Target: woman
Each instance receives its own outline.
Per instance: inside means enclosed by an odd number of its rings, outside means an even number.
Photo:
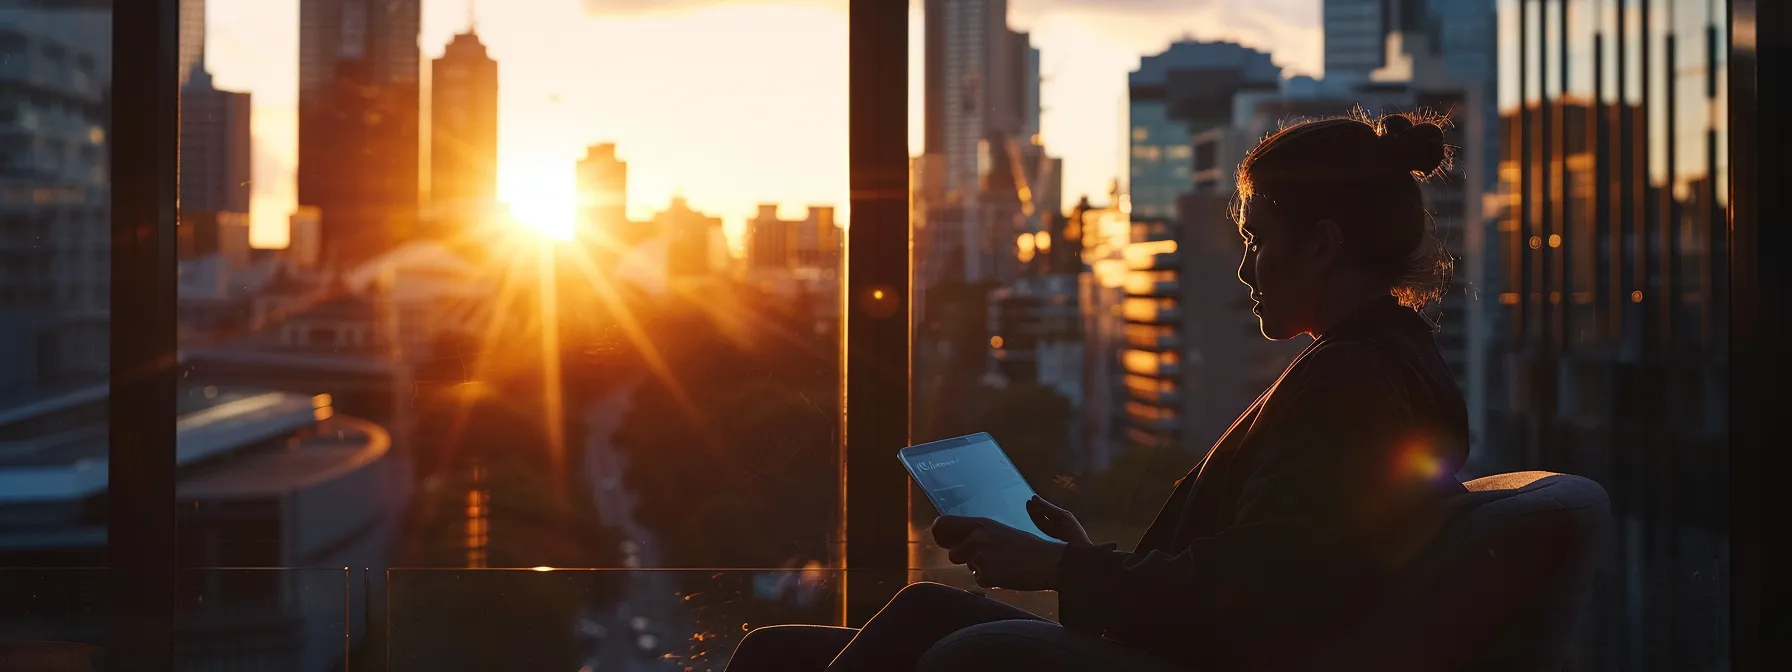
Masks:
[[[1466,457],[1468,430],[1464,401],[1418,309],[1441,297],[1453,264],[1433,233],[1419,184],[1448,166],[1441,120],[1415,114],[1372,119],[1359,114],[1292,125],[1263,140],[1239,165],[1234,214],[1245,248],[1238,278],[1248,287],[1264,337],[1280,340],[1308,334],[1315,339],[1241,416],[1180,483],[1132,553],[1093,543],[1073,515],[1037,499],[1027,504],[1038,525],[1058,541],[1044,540],[987,519],[940,517],[932,533],[954,563],[969,565],[980,586],[1059,592],[1061,626],[984,598],[934,584],[911,585],[860,631],[797,626],[756,630],[740,645],[730,669],[851,670],[966,669],[1113,670],[1201,669],[1222,670],[1300,669],[1338,640],[1429,537],[1448,497],[1463,490],[1453,476]]]

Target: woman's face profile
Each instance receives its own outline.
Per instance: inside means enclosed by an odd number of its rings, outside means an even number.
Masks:
[[[1318,294],[1316,284],[1317,270],[1300,236],[1273,205],[1254,198],[1247,202],[1241,212],[1239,231],[1244,243],[1244,253],[1238,272],[1239,279],[1247,286],[1254,304],[1253,312],[1258,318],[1262,335],[1271,340],[1284,340],[1312,330],[1312,308]]]

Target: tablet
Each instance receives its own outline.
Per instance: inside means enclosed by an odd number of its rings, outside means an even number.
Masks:
[[[1032,522],[1024,504],[1035,494],[1008,457],[986,432],[903,448],[897,456],[941,515],[988,518],[1044,538],[1050,538]]]

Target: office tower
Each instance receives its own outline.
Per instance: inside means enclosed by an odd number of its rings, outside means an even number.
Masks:
[[[1139,69],[1129,74],[1129,189],[1134,214],[1141,217],[1173,219],[1177,197],[1190,190],[1192,170],[1191,137],[1208,129],[1232,123],[1234,97],[1242,91],[1276,91],[1282,74],[1267,53],[1228,42],[1175,42],[1163,53],[1142,57]]]
[[[578,228],[576,235],[581,240],[603,247],[632,241],[637,235],[627,218],[627,163],[617,157],[614,143],[603,143],[587,147],[586,156],[579,161],[576,168],[577,172]]]
[[[755,217],[748,221],[747,242],[748,269],[762,271],[807,269],[814,270],[837,270],[841,262],[843,235],[835,219],[835,208],[831,206],[809,206],[803,220],[784,220],[777,215],[777,204],[761,204]]]
[[[1611,494],[1614,522],[1594,590],[1594,611],[1585,618],[1579,655],[1589,669],[1674,670],[1724,666],[1730,655],[1726,601],[1728,390],[1728,130],[1726,2],[1712,0],[1630,4],[1624,22],[1587,4],[1525,1],[1500,4],[1503,45],[1527,45],[1501,62],[1501,201],[1497,239],[1505,272],[1497,301],[1506,316],[1495,374],[1508,376],[1492,408],[1498,440],[1486,457],[1485,472],[1529,467],[1592,477]],[[1674,618],[1637,618],[1636,614],[1674,614]]]
[[[206,0],[180,0],[179,12],[178,53],[179,82],[183,90],[196,74],[205,70]]]
[[[843,238],[835,219],[835,209],[831,206],[810,206],[794,237],[794,262],[797,267],[823,269],[838,268],[841,258]]]
[[[220,213],[249,214],[252,182],[251,143],[251,93],[218,90],[214,87],[209,73],[202,69],[195,72],[181,92],[180,222],[181,254],[187,257],[217,253],[216,223]]]
[[[252,99],[250,93],[218,90],[212,86],[210,73],[200,70],[182,92],[181,123],[181,210],[186,211],[224,211],[244,213],[249,212],[251,192],[251,119]]]
[[[1323,0],[1322,18],[1323,28],[1323,65],[1327,79],[1350,80],[1367,80],[1372,72],[1385,64],[1385,41],[1388,31],[1389,4],[1401,0]]]
[[[108,97],[111,59],[111,18],[106,10],[25,8],[0,12],[0,34],[5,34],[0,82],[0,136],[14,140],[0,156],[0,260],[0,354],[0,393],[103,379],[108,369],[109,263]]]
[[[1038,133],[1038,56],[1027,35],[1009,30],[1006,23],[1006,0],[929,0],[925,3],[924,88],[924,152],[941,157],[939,200],[923,204],[928,211],[930,254],[959,257],[939,266],[940,276],[921,276],[922,285],[1000,279],[1014,271],[1014,215],[1022,210],[1024,195],[1012,169],[1021,162],[1020,153]]]
[[[298,203],[320,208],[325,259],[348,265],[378,255],[409,236],[417,214],[419,182],[419,0],[300,0],[300,16]]]
[[[302,268],[312,268],[318,265],[321,257],[321,215],[317,208],[309,206],[299,206],[289,218],[289,242],[287,250],[287,260],[293,265]]]
[[[749,269],[760,270],[785,269],[791,265],[793,223],[779,218],[776,204],[760,204],[756,217],[748,222],[748,240],[747,245],[748,263]]]
[[[671,199],[668,209],[655,215],[651,225],[655,234],[666,239],[667,275],[674,277],[704,276],[715,271],[714,247],[721,231],[721,218],[709,216],[691,209],[683,197],[676,196]]]
[[[487,55],[485,47],[470,27],[468,32],[455,35],[445,49],[443,56],[432,63],[432,87],[430,201],[434,221],[448,229],[432,232],[439,236],[450,236],[489,213],[495,203],[497,184],[498,64]]]

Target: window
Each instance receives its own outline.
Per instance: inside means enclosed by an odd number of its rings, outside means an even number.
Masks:
[[[0,107],[0,586],[30,585],[29,597],[0,604],[0,635],[101,643],[110,603],[98,568],[152,518],[117,519],[147,483],[173,490],[178,532],[155,538],[192,568],[170,583],[181,668],[491,667],[601,668],[622,656],[720,668],[742,624],[837,621],[849,586],[836,565],[854,530],[841,504],[842,414],[841,366],[885,351],[842,343],[844,319],[913,349],[913,441],[990,430],[1042,494],[1079,512],[1098,536],[1131,545],[1156,509],[1132,505],[1195,462],[1235,409],[1271,385],[1300,343],[1265,343],[1235,277],[1237,243],[1221,207],[1234,163],[1287,109],[1339,89],[1290,76],[1376,64],[1384,2],[1326,2],[1323,49],[1288,48],[1275,26],[1234,35],[1177,6],[1115,9],[1098,2],[1011,3],[999,22],[977,2],[914,2],[911,145],[912,269],[902,238],[846,278],[847,179],[902,171],[847,162],[848,124],[864,130],[867,105],[846,103],[846,2],[508,3],[462,12],[439,1],[291,0],[299,15],[258,2],[182,2],[178,24],[144,19],[155,3],[119,3],[118,43],[106,3],[23,3],[0,18],[0,86],[20,104]],[[1433,41],[1449,91],[1377,81],[1378,98],[1455,109],[1465,153],[1460,172],[1428,194],[1472,293],[1448,297],[1437,341],[1468,396],[1476,460],[1459,477],[1535,468],[1589,475],[1611,492],[1615,519],[1574,654],[1590,668],[1699,670],[1731,661],[1729,508],[1731,255],[1759,255],[1745,228],[1754,174],[1730,184],[1729,151],[1762,143],[1728,134],[1729,2],[1499,0],[1484,3],[1402,3],[1451,37]],[[184,86],[180,193],[152,194],[147,148],[153,86]],[[159,314],[154,247],[113,231],[111,216],[152,221],[180,200],[177,307]],[[109,423],[128,429],[167,426],[172,473],[86,478],[145,453],[110,448],[140,438]],[[923,534],[933,511],[911,499],[909,576],[970,585]],[[1181,60],[1219,48],[1252,92],[1178,88],[1210,69]],[[178,83],[145,76],[154,25],[179,25]],[[147,395],[110,369],[114,352],[125,372],[166,360],[175,399]],[[912,292],[865,282],[867,272],[913,275]],[[998,595],[1049,615],[1050,596]],[[904,232],[861,209],[868,235]],[[1768,88],[1784,77],[1748,72],[1736,81]],[[180,342],[136,348],[175,330]]]

